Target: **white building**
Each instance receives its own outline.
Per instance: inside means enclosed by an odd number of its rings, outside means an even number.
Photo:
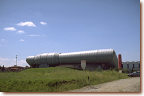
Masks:
[[[122,66],[123,70],[126,70],[130,72],[136,71],[140,71],[140,61],[129,61],[131,62],[128,61],[126,62],[122,62]]]

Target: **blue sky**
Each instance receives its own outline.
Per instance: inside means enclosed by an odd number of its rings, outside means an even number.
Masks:
[[[58,52],[59,53],[81,51],[93,50],[100,49],[107,49],[111,48],[115,50],[117,54],[122,53],[122,61],[133,61],[140,60],[140,0],[0,0],[0,65],[10,66],[15,64],[15,55],[18,54],[18,64],[23,66],[28,65],[25,61],[25,58],[28,56],[44,53]]]

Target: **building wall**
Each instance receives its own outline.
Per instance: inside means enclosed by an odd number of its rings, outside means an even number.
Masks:
[[[140,71],[140,62],[139,61],[137,62],[125,62],[121,63],[123,64],[123,70],[127,70],[131,72],[132,71]]]

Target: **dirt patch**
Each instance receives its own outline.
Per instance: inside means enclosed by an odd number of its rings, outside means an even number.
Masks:
[[[84,87],[83,88],[69,91],[70,92],[140,92],[140,77],[133,77],[131,78],[118,80],[114,81],[101,84],[88,86]]]

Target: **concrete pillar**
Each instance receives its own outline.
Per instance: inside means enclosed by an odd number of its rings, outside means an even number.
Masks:
[[[118,57],[118,69],[121,69],[122,67],[122,61],[121,54],[119,54]]]
[[[81,67],[84,71],[86,67],[86,60],[81,60]]]

